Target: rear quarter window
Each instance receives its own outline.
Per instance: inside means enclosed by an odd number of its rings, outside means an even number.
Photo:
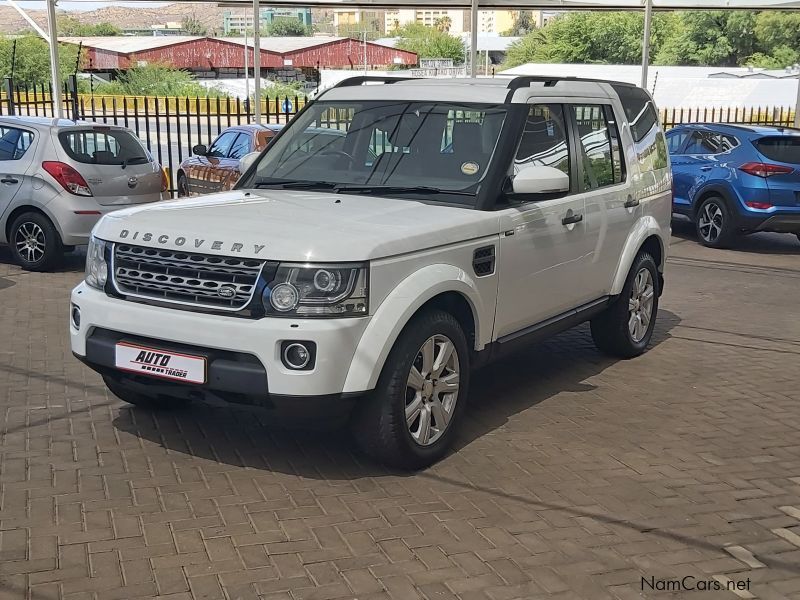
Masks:
[[[70,158],[78,163],[103,165],[142,164],[150,162],[149,156],[137,138],[129,132],[124,130],[81,129],[64,131],[58,135],[61,146]]]
[[[620,100],[634,141],[637,158],[641,169],[647,171],[667,168],[668,162],[668,153],[663,131],[658,119],[658,115],[652,99],[648,93],[640,88],[622,85],[612,85]]]
[[[762,138],[754,142],[759,152],[767,158],[774,161],[786,163],[800,164],[800,136],[787,136],[783,137],[772,137]]]

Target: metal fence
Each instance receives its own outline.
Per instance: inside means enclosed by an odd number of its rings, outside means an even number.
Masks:
[[[220,132],[228,127],[253,122],[254,114],[249,102],[234,98],[208,96],[203,97],[105,96],[76,93],[77,82],[73,75],[62,92],[63,114],[72,119],[123,125],[133,130],[160,164],[168,169],[173,193],[176,187],[176,174],[179,164],[190,154],[192,146],[199,144],[209,145]],[[789,107],[718,108],[666,108],[660,110],[661,121],[666,129],[682,123],[718,122],[792,127],[795,112]],[[25,88],[14,86],[12,80],[6,79],[0,93],[0,115],[53,116],[53,101],[50,87],[46,85]],[[307,101],[303,96],[261,99],[262,123],[287,123]]]
[[[172,192],[176,192],[176,173],[181,162],[190,155],[191,148],[198,144],[209,145],[227,127],[254,122],[254,112],[250,102],[236,98],[211,96],[201,97],[105,96],[74,93],[75,86],[73,81],[65,86],[62,95],[62,114],[71,119],[126,126],[134,131],[154,157],[169,172]],[[51,87],[46,85],[23,88],[15,86],[7,79],[0,94],[0,115],[52,117],[54,113]],[[261,98],[261,123],[279,124],[288,122],[307,101],[303,96],[274,98]]]

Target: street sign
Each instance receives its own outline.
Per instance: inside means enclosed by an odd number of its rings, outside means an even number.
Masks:
[[[292,112],[293,108],[293,104],[289,98],[287,98],[283,101],[282,108],[284,113],[288,114]]]

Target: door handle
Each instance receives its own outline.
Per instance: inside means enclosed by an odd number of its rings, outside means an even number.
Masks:
[[[640,204],[640,200],[629,195],[626,200],[624,204],[625,209],[626,208],[633,208],[639,205]]]
[[[569,214],[562,219],[562,225],[566,225],[578,223],[583,220],[583,215],[576,213],[574,214]]]
[[[713,169],[713,167],[711,166],[703,166],[699,168],[701,169],[699,170],[704,171],[709,171]]]
[[[19,183],[19,180],[15,178],[8,176],[1,179],[0,178],[0,183],[7,184],[15,184]]]

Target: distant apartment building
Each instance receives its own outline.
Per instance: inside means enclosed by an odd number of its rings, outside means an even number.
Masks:
[[[391,35],[395,30],[411,23],[418,23],[428,26],[440,27],[455,35],[470,31],[471,25],[469,11],[438,8],[436,9],[394,9],[386,11],[384,27],[386,35]],[[519,13],[515,10],[480,10],[478,17],[478,34],[494,34],[498,35],[512,29]]]
[[[386,11],[373,9],[345,8],[338,8],[333,10],[333,35],[359,37],[363,32],[367,32],[369,38],[379,37],[383,33],[384,17]]]
[[[297,20],[310,29],[312,25],[312,13],[310,8],[269,7],[260,10],[260,29],[264,29],[273,22],[281,20]],[[251,32],[254,28],[254,18],[252,10],[242,9],[244,10],[226,10],[223,14],[223,31],[225,35],[240,35],[246,30]]]

